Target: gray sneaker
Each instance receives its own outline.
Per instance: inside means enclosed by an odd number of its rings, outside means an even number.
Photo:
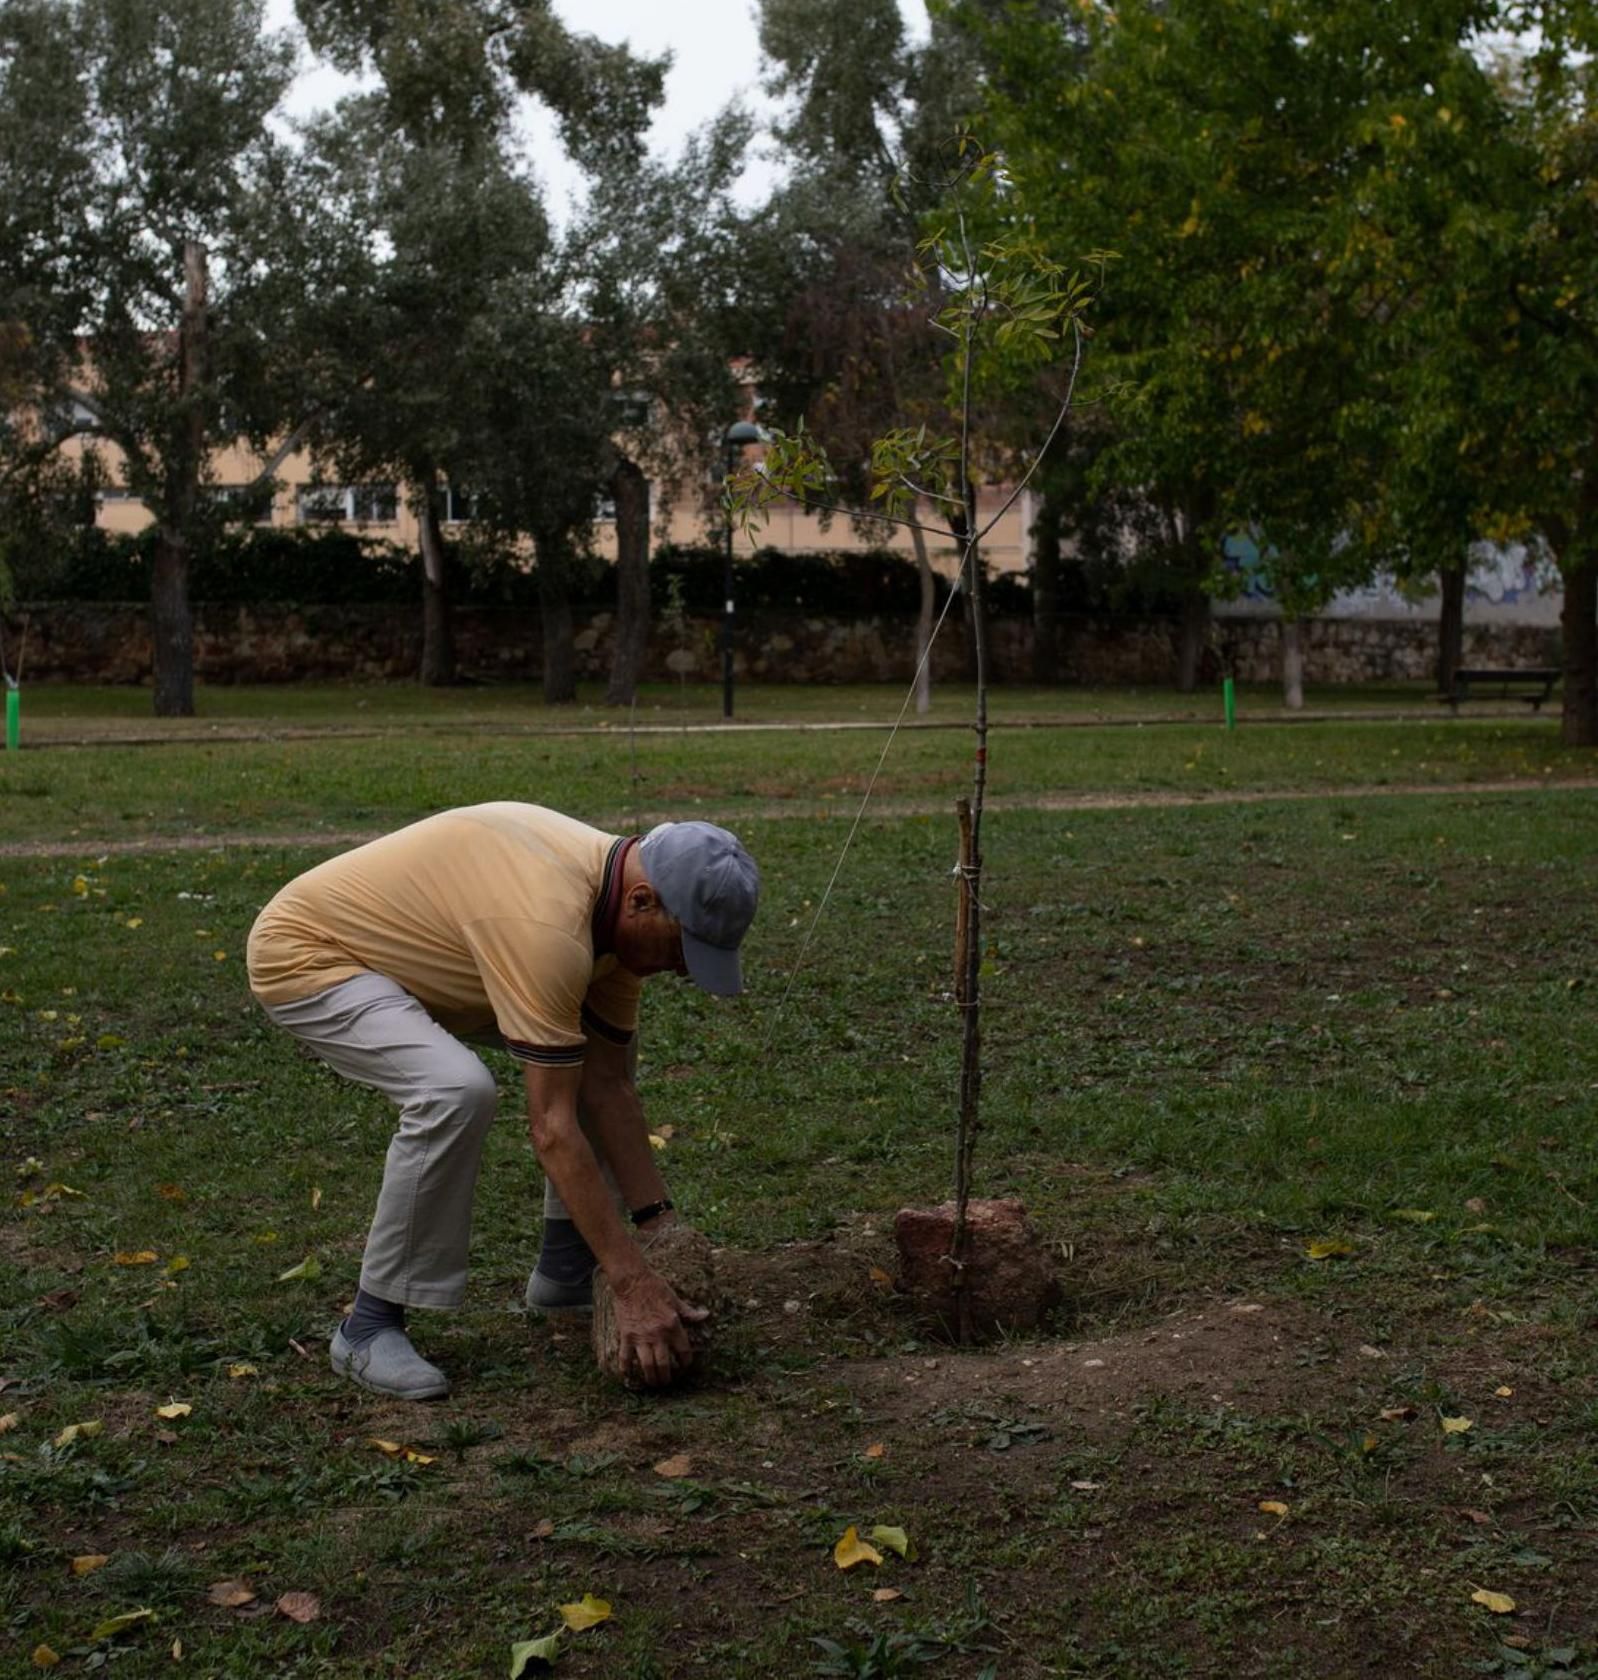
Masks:
[[[581,1317],[591,1316],[594,1307],[591,1277],[578,1284],[561,1283],[547,1277],[535,1268],[529,1278],[525,1294],[525,1303],[529,1312],[552,1318]]]
[[[374,1392],[400,1399],[418,1401],[447,1397],[450,1383],[442,1371],[419,1356],[403,1329],[387,1328],[359,1347],[352,1346],[346,1338],[341,1324],[334,1334],[330,1346],[331,1369]]]

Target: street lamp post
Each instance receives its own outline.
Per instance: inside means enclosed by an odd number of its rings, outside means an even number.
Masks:
[[[734,711],[733,636],[735,606],[733,578],[733,520],[729,507],[726,520],[724,566],[724,608],[722,634],[723,716],[726,721],[732,719]],[[729,426],[722,439],[725,454],[726,478],[730,479],[736,470],[745,447],[762,440],[763,435],[759,427],[748,421],[740,420]]]

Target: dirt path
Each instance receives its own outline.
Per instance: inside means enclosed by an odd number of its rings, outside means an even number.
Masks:
[[[1238,806],[1323,800],[1531,793],[1574,790],[1598,793],[1598,778],[1524,778],[1447,784],[1380,784],[1288,790],[1243,790],[1188,794],[1171,792],[1093,792],[989,797],[989,812],[1060,812]],[[0,859],[134,855],[253,848],[339,849],[359,845],[389,831],[385,829],[177,834],[122,840],[21,841],[0,843]],[[694,816],[707,820],[851,820],[857,807],[852,798],[823,802],[797,799],[754,806],[694,808]],[[874,799],[869,815],[879,820],[944,814],[952,808],[951,801]],[[599,815],[598,826],[622,832],[633,827],[635,813]],[[679,810],[637,812],[636,819],[642,827],[682,816]]]

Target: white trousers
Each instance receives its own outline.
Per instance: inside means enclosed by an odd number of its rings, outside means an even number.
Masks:
[[[305,999],[263,1007],[270,1018],[344,1077],[382,1092],[399,1107],[398,1124],[387,1153],[381,1189],[363,1256],[359,1287],[382,1300],[423,1308],[457,1307],[464,1296],[473,1202],[483,1146],[498,1103],[496,1078],[475,1052],[437,1023],[424,1007],[394,981],[366,973]],[[545,1180],[544,1219],[570,1217],[551,1183]],[[588,1133],[587,1118],[579,1107],[579,1118]]]

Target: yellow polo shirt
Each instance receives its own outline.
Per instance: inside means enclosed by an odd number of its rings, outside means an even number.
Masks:
[[[582,1061],[586,1026],[617,1043],[627,1043],[636,1027],[640,982],[610,954],[595,955],[612,926],[628,842],[536,804],[498,802],[446,811],[329,860],[287,884],[260,914],[249,937],[248,961],[251,990],[266,1005],[298,1001],[368,971],[390,978],[410,993],[449,1031],[464,1035],[497,1027],[512,1054],[524,1061],[559,1065]]]

